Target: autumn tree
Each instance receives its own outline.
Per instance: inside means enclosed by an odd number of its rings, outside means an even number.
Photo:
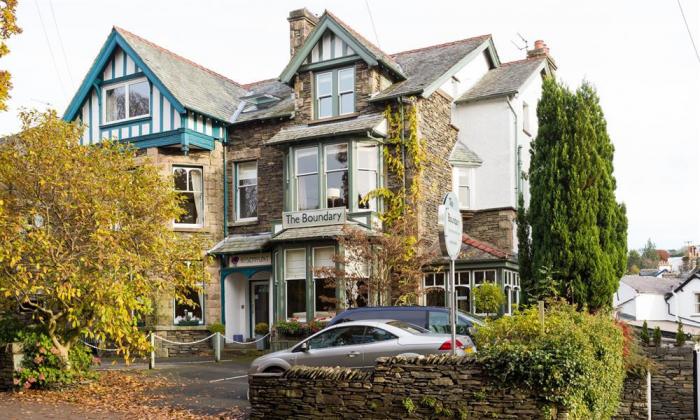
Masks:
[[[542,96],[537,108],[539,127],[538,134],[531,147],[530,183],[531,195],[528,219],[532,233],[531,272],[540,277],[544,266],[555,275],[561,296],[574,303],[593,310],[609,306],[620,279],[626,268],[627,244],[627,221],[625,206],[617,202],[615,197],[616,181],[613,175],[613,160],[614,148],[607,132],[606,123],[597,93],[591,86],[585,83],[574,92],[559,84],[552,78],[547,78],[543,84]]]
[[[660,260],[659,256],[657,252],[655,243],[649,238],[644,246],[641,250],[641,263],[640,268],[649,269],[657,269]]]
[[[11,36],[22,32],[21,28],[17,25],[16,18],[16,14],[17,0],[0,0],[0,59],[9,53],[9,48],[6,42]],[[7,110],[6,102],[9,97],[9,92],[12,87],[11,76],[9,72],[5,70],[0,70],[0,111]]]
[[[0,148],[0,244],[0,313],[22,310],[31,314],[31,323],[47,333],[68,369],[68,352],[82,337],[112,342],[127,359],[132,352],[148,350],[149,343],[137,326],[138,318],[152,312],[158,294],[168,294],[188,303],[184,291],[206,280],[202,254],[203,244],[197,237],[181,238],[168,227],[181,214],[179,199],[171,187],[171,182],[160,175],[156,167],[145,161],[137,161],[134,149],[122,143],[105,142],[98,146],[80,146],[78,141],[83,129],[76,124],[64,122],[53,112],[45,113],[30,112],[21,114],[23,129],[19,134],[5,139]]]

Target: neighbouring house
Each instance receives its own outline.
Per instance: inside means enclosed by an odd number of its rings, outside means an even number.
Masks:
[[[665,332],[672,333],[676,331],[678,322],[684,324],[685,331],[694,334],[700,334],[700,272],[696,271],[689,275],[681,277],[661,277],[626,275],[622,277],[619,288],[613,298],[613,306],[619,317],[629,321],[632,325],[641,326],[645,320],[651,328],[658,326]]]
[[[331,266],[334,254],[343,252],[336,239],[346,226],[371,232],[382,229],[378,215],[384,207],[381,199],[362,200],[370,191],[381,187],[396,188],[399,182],[388,175],[382,146],[388,132],[385,111],[389,105],[400,110],[415,108],[418,136],[424,140],[432,162],[420,178],[428,193],[417,206],[423,236],[437,242],[437,210],[446,191],[457,192],[464,219],[463,250],[457,262],[458,306],[465,311],[475,312],[471,290],[486,282],[499,283],[507,297],[506,314],[520,301],[515,219],[518,194],[529,198],[526,173],[529,144],[538,131],[535,110],[543,78],[557,68],[541,40],[524,60],[501,64],[490,34],[388,55],[329,11],[317,16],[302,8],[289,13],[290,58],[278,78],[239,84],[122,29],[113,30],[65,114],[65,120],[83,122],[87,128],[80,142],[90,145],[109,137],[133,144],[173,179],[173,187],[186,196],[186,215],[172,224],[181,234],[206,233],[215,245],[206,251],[217,258],[209,269],[214,279],[195,300],[197,307],[185,307],[164,296],[157,310],[156,329],[195,330],[217,321],[225,323],[227,337],[253,338],[255,325],[292,319],[307,320],[329,317],[346,305],[345,287],[329,287],[314,275],[316,268]],[[446,260],[440,259],[425,271],[423,304],[445,306]]]

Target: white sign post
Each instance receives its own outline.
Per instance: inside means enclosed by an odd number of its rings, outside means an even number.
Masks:
[[[457,197],[453,192],[449,192],[445,196],[442,204],[439,208],[438,220],[440,245],[442,253],[450,257],[450,270],[449,289],[447,295],[449,298],[449,308],[451,332],[451,342],[452,354],[456,355],[456,324],[457,318],[456,299],[455,276],[455,262],[461,249],[462,241],[462,219],[459,207],[459,201]]]

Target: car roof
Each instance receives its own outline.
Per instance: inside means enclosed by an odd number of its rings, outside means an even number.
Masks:
[[[387,322],[396,321],[392,319],[369,319],[367,320],[357,320],[344,322],[334,325],[328,328],[332,328],[342,326],[351,326],[355,325],[366,326],[375,326],[377,327],[382,325],[386,325]]]
[[[442,307],[426,306],[421,306],[416,305],[412,306],[369,306],[354,308],[349,308],[345,311],[352,311],[356,312],[363,311],[380,311],[378,312],[387,311],[425,311],[429,310],[438,311],[447,311],[447,308]]]

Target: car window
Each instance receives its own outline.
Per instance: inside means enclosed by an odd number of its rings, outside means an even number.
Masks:
[[[341,327],[329,330],[322,333],[309,340],[309,349],[319,349],[358,344],[362,344],[365,326],[349,326],[347,327]]]
[[[421,334],[425,333],[429,331],[421,327],[401,321],[387,321],[386,324],[403,330],[413,334]]]
[[[451,333],[449,318],[449,313],[446,311],[430,311],[428,315],[429,330],[438,333]],[[473,326],[473,323],[465,317],[458,314],[457,319],[456,334],[465,335],[469,334],[469,328]]]
[[[395,335],[383,329],[375,327],[368,327],[365,333],[365,337],[364,341],[367,343],[372,343],[385,341],[394,339],[398,338]]]

